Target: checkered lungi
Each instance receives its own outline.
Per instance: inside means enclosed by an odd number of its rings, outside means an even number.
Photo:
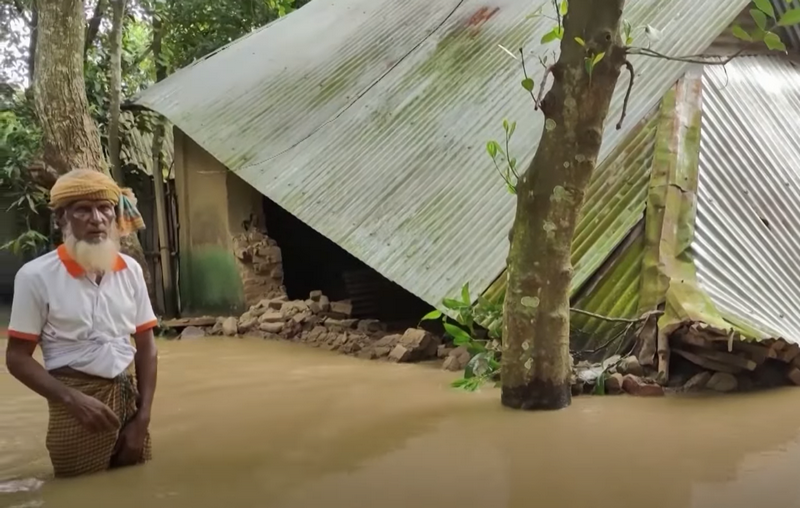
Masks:
[[[120,428],[109,432],[92,432],[83,427],[67,410],[64,404],[49,402],[49,421],[46,444],[56,477],[70,477],[108,470],[111,466]],[[62,383],[104,403],[115,413],[123,426],[136,415],[138,394],[135,378],[130,372],[126,372],[114,379],[105,379],[78,373],[52,374]],[[143,463],[151,459],[151,440],[148,432],[142,456],[139,463]]]

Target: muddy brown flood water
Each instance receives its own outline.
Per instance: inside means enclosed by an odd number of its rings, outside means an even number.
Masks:
[[[0,507],[93,508],[222,508],[408,507],[433,508],[549,508],[604,507],[623,508],[800,507],[800,390],[789,389],[765,394],[711,398],[632,399],[628,397],[578,398],[568,410],[548,413],[521,413],[501,409],[494,388],[475,394],[460,393],[447,387],[454,375],[425,366],[391,365],[354,359],[293,344],[237,339],[205,339],[193,342],[161,342],[159,384],[152,426],[155,460],[146,466],[72,480],[52,481],[45,448],[46,404],[0,370]]]

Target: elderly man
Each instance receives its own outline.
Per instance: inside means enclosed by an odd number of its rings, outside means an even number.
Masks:
[[[150,303],[141,267],[133,259],[119,253],[119,231],[128,232],[132,219],[136,227],[142,226],[132,195],[118,187],[112,179],[98,171],[76,170],[61,177],[51,190],[51,204],[65,241],[58,249],[25,264],[16,275],[5,362],[9,372],[30,389],[47,399],[49,407],[49,421],[46,444],[56,477],[66,477],[98,472],[114,467],[143,463],[151,457],[148,427],[156,384],[157,354],[153,333],[157,321]],[[32,358],[37,344],[41,345],[44,367]],[[135,379],[130,371],[135,364]]]

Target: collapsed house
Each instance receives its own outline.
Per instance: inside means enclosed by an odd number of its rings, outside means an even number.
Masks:
[[[504,117],[518,122],[509,150],[524,164],[532,158],[544,122],[519,87],[521,69],[503,48],[522,48],[537,84],[545,73],[535,59],[552,51],[538,42],[552,28],[550,19],[528,17],[537,6],[521,0],[409,2],[350,0],[331,3],[318,0],[237,41],[151,87],[135,100],[137,105],[161,114],[174,124],[174,166],[179,222],[179,283],[183,310],[190,314],[241,310],[283,287],[300,295],[319,288],[332,296],[382,302],[399,313],[419,312],[418,299],[436,307],[469,283],[473,295],[500,302],[504,294],[507,235],[515,203],[498,178],[484,149],[487,140],[501,138]],[[792,232],[798,224],[800,148],[791,141],[800,114],[800,75],[788,56],[750,50],[724,67],[633,56],[636,82],[622,129],[616,130],[628,78],[622,77],[612,103],[599,164],[587,194],[573,248],[573,300],[574,349],[592,350],[636,332],[641,363],[668,369],[671,336],[691,342],[754,339],[770,346],[769,358],[800,351],[798,251]],[[629,0],[624,17],[635,27],[657,27],[662,37],[648,42],[652,50],[670,55],[727,54],[743,49],[727,29],[733,21],[746,22],[749,0],[670,1]],[[783,38],[797,49],[798,33],[786,30]]]

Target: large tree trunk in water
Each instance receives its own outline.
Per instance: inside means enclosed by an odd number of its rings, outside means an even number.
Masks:
[[[99,131],[89,113],[83,71],[85,24],[83,0],[35,0],[38,19],[35,62],[32,87],[36,112],[41,126],[44,164],[59,174],[81,168],[107,172],[108,168],[102,152]],[[149,290],[152,296],[152,281],[138,237],[134,234],[123,238],[121,242],[122,250],[136,260],[142,267]]]
[[[532,162],[517,184],[517,207],[515,221],[511,232],[508,262],[508,283],[504,306],[504,346],[502,358],[502,404],[519,409],[560,409],[571,403],[569,339],[569,291],[572,275],[570,255],[574,231],[586,188],[596,164],[602,140],[603,129],[612,96],[625,59],[619,28],[624,0],[570,0],[568,14],[564,20],[564,33],[559,60],[551,70],[554,82],[541,107],[546,119],[539,146]],[[585,58],[603,52],[606,56],[588,73]],[[585,40],[585,48],[575,41],[576,37]]]

